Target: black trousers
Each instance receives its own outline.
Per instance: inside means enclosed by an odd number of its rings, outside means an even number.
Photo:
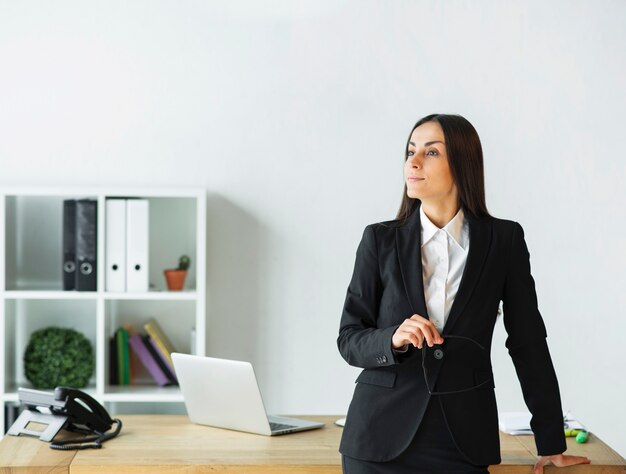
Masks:
[[[422,421],[413,439],[405,451],[394,459],[384,462],[363,461],[342,455],[342,468],[344,474],[417,474],[474,473],[479,474],[489,473],[488,466],[472,464],[460,453],[447,429],[439,401],[436,396],[432,396]]]

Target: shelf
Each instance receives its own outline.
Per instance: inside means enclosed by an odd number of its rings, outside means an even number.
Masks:
[[[6,392],[2,396],[3,400],[9,402],[19,402],[18,393],[18,386],[14,384],[11,384]],[[90,385],[86,387],[81,389],[80,390],[85,392],[92,397],[97,398],[97,393],[95,385]],[[19,388],[26,388],[33,389],[32,385],[28,384],[24,384],[19,386]],[[34,389],[52,393],[55,389]]]
[[[116,195],[97,195],[89,192],[88,196],[65,192],[61,195],[48,194],[22,195],[4,194],[4,285],[0,286],[6,291],[54,291],[63,292],[63,233],[64,200],[72,196],[87,197],[97,202],[97,256],[96,260],[97,288],[101,291],[106,291],[106,201]],[[171,196],[157,196],[147,191],[142,198],[148,202],[148,234],[149,238],[147,268],[148,288],[158,291],[167,292],[164,270],[175,267],[181,255],[189,255],[192,263],[188,271],[185,287],[188,291],[197,291],[197,272],[203,265],[198,261],[205,248],[203,203],[193,195]],[[200,276],[204,281],[204,271]]]
[[[183,398],[182,394],[178,386],[171,386],[161,387],[154,385],[137,385],[115,386],[108,385],[105,392],[102,397],[103,401],[112,402],[182,402]]]
[[[111,402],[183,402],[183,396],[178,386],[162,387],[154,385],[130,385],[126,386],[107,386],[106,390],[102,396],[98,396],[95,386],[90,386],[86,388],[80,389],[96,399],[100,398],[102,401]],[[6,402],[19,402],[18,394],[16,386],[12,386],[1,398]],[[39,390],[52,392],[54,389],[39,389]],[[23,388],[32,388],[31,386],[25,387]]]
[[[108,300],[196,300],[197,296],[197,292],[192,290],[186,291],[153,291],[138,293],[112,292],[88,292],[53,290],[10,290],[3,293],[5,299],[13,300],[42,299],[75,300],[94,299],[101,297]]]
[[[197,298],[197,292],[192,290],[190,291],[151,291],[142,293],[106,292],[104,294],[104,298],[108,300],[193,300]]]
[[[13,300],[26,299],[47,299],[70,300],[96,299],[98,295],[98,292],[88,291],[83,292],[75,291],[49,290],[10,290],[3,293],[4,298]]]
[[[126,325],[139,334],[145,334],[145,324],[153,318],[157,321],[176,351],[204,355],[206,350],[206,190],[199,188],[160,188],[10,187],[0,186],[0,334],[0,434],[5,426],[2,404],[19,403],[17,386],[30,387],[30,382],[26,379],[23,358],[33,332],[51,326],[72,328],[85,336],[91,343],[94,353],[94,372],[85,391],[99,401],[120,413],[177,413],[183,411],[183,398],[178,386],[159,387],[135,353],[131,357],[134,376],[132,385],[119,386],[109,385],[111,365],[111,337],[120,326]],[[134,292],[107,292],[107,203],[110,198],[143,199],[149,202],[148,255],[148,291]],[[89,198],[97,202],[96,291],[65,291],[63,279],[63,200]],[[180,255],[189,255],[191,263],[183,291],[169,291],[163,270],[177,266]]]

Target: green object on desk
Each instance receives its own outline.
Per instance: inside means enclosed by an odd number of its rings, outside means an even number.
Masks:
[[[581,430],[576,436],[576,441],[579,443],[585,443],[587,442],[589,433],[587,431]]]
[[[564,432],[566,437],[576,437],[576,441],[579,443],[583,443],[587,442],[589,433],[587,431],[580,429],[565,429]]]

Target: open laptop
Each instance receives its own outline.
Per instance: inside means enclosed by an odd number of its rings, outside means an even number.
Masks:
[[[183,396],[187,412],[192,422],[205,425],[272,436],[323,427],[325,424],[301,419],[267,415],[253,369],[252,364],[248,362],[175,353],[171,354],[176,374]]]

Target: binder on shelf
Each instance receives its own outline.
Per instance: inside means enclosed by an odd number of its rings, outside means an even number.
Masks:
[[[171,357],[171,352],[176,352],[173,346],[162,330],[160,326],[153,317],[149,322],[144,325],[145,329],[158,350],[164,357],[170,367],[173,367],[173,363]]]
[[[137,355],[144,366],[148,371],[157,384],[161,386],[169,385],[173,382],[170,379],[160,366],[157,360],[153,357],[144,343],[141,335],[136,334],[130,337],[130,344],[133,352]]]
[[[97,275],[97,264],[96,260],[97,240],[97,201],[88,199],[81,199],[76,201],[76,290],[81,291],[96,291]]]
[[[74,290],[76,282],[76,201],[72,199],[63,200],[63,234],[62,238],[63,256],[63,290]]]
[[[126,290],[133,292],[146,292],[149,288],[148,280],[149,232],[149,201],[146,199],[128,199],[126,205]]]
[[[126,292],[126,199],[106,199],[106,206],[106,291],[113,292]]]

